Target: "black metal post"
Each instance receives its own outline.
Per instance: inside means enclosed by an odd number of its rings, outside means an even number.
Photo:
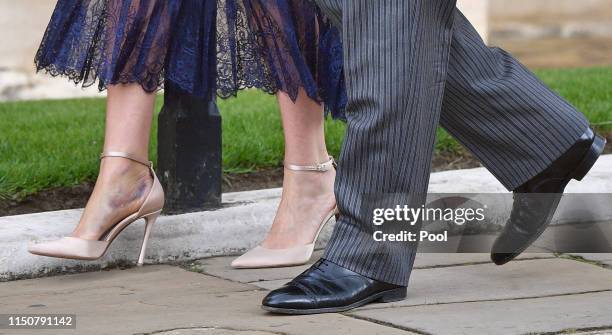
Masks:
[[[158,119],[158,163],[157,172],[166,193],[166,200],[165,213],[175,214],[212,209],[220,207],[221,203],[222,169],[222,140],[221,117],[215,103],[204,99],[200,99],[180,92],[170,87],[166,87],[164,97],[164,105]]]

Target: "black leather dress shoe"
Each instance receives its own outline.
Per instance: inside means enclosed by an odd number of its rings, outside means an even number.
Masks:
[[[568,151],[555,161],[545,170],[524,184],[514,190],[514,201],[510,217],[504,229],[493,244],[491,258],[495,264],[502,265],[510,261],[519,255],[533,243],[545,230],[552,219],[567,184],[573,179],[580,181],[589,171],[604,150],[606,140],[600,136],[595,135],[590,128]]]
[[[372,302],[390,302],[402,300],[406,297],[407,291],[406,287],[377,281],[366,277],[326,260],[321,259],[310,268],[282,287],[271,292],[263,299],[262,308],[270,312],[284,314],[310,314],[340,312],[359,307]]]

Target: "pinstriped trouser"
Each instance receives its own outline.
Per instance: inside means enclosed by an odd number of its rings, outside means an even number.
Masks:
[[[473,153],[504,186],[511,190],[522,184],[543,170],[571,146],[588,129],[588,121],[575,108],[552,91],[509,54],[500,49],[487,47],[469,22],[455,6],[455,0],[316,0],[322,11],[343,30],[345,72],[349,102],[347,109],[347,130],[340,158],[335,190],[341,216],[326,250],[324,258],[371,278],[400,285],[407,285],[416,251],[407,245],[375,242],[372,238],[372,228],[361,210],[363,198],[369,194],[424,194],[427,189],[437,124],[441,125]]]

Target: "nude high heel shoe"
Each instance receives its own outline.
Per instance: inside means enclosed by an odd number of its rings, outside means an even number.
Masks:
[[[34,245],[29,248],[29,252],[36,255],[61,258],[84,260],[95,260],[100,258],[104,255],[115,238],[130,224],[142,218],[146,220],[144,238],[141,247],[138,262],[139,267],[144,263],[145,251],[152,227],[162,210],[165,199],[163,189],[152,167],[152,162],[142,160],[124,152],[106,152],[101,154],[100,159],[107,157],[118,157],[125,158],[144,165],[149,168],[154,181],[151,189],[138,211],[126,217],[118,222],[97,240],[88,240],[75,237],[67,237],[54,241],[46,242]]]
[[[339,213],[336,206],[325,217],[321,223],[317,232],[312,242],[308,244],[284,249],[269,249],[259,245],[244,254],[236,259],[231,264],[232,267],[241,269],[295,266],[306,264],[312,256],[317,238],[324,227],[335,215],[337,220]],[[336,161],[330,156],[327,162],[309,166],[305,166],[286,164],[286,168],[293,171],[307,171],[323,173],[328,171],[336,167]]]

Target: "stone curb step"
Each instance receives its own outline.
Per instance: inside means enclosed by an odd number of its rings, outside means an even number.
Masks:
[[[281,193],[281,188],[223,194],[224,207],[217,210],[162,217],[157,222],[148,248],[147,263],[164,263],[197,259],[213,256],[238,254],[260,242],[271,224]],[[56,272],[80,271],[107,267],[128,262],[132,263],[136,261],[143,230],[143,222],[137,222],[126,229],[115,242],[102,260],[89,262],[33,256],[26,251],[29,244],[56,239],[69,234],[83,211],[79,209],[14,216],[0,217],[0,281],[34,277]],[[497,180],[483,168],[449,171],[435,173],[431,176],[429,193],[502,193],[507,192]],[[576,193],[612,193],[612,154],[601,157],[589,175],[581,183],[571,182],[566,191]],[[323,247],[330,235],[333,225],[328,223],[319,240],[319,247]]]

